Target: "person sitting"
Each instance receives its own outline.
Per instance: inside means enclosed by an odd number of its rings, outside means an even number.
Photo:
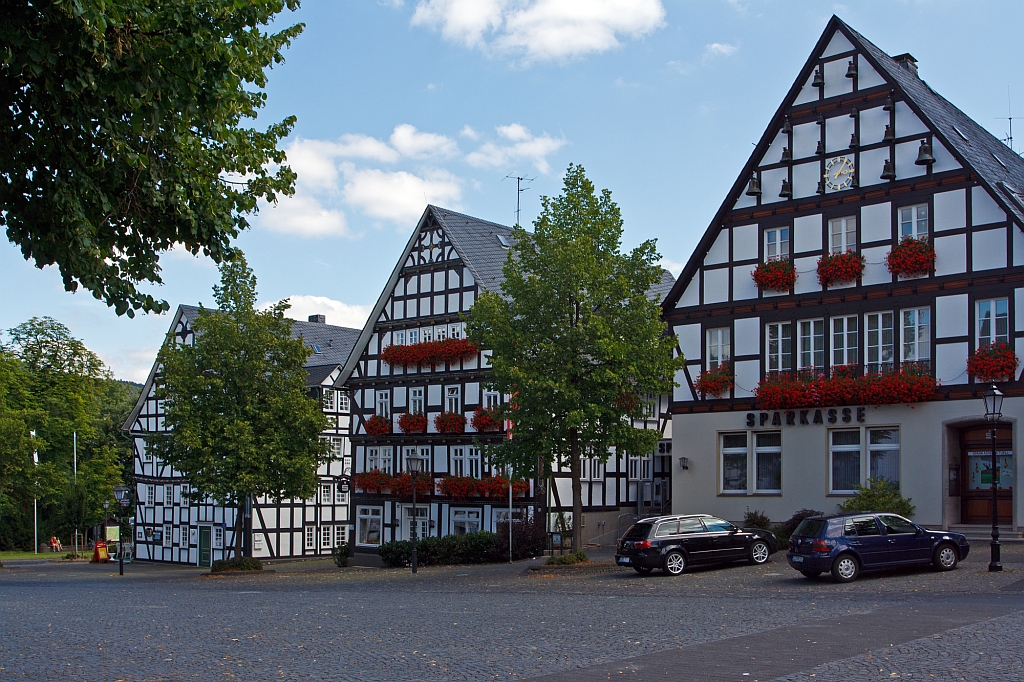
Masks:
[[[50,544],[51,552],[58,552],[58,540],[55,536],[51,536],[49,543]]]

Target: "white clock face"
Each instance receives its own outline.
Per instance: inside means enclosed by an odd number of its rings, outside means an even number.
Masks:
[[[824,180],[827,188],[834,191],[847,189],[853,186],[854,172],[854,164],[852,159],[843,156],[839,156],[828,160],[826,163],[826,169],[824,175]]]

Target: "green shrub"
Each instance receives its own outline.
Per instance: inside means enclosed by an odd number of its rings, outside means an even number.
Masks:
[[[385,567],[396,568],[407,566],[411,564],[411,543],[407,541],[393,541],[381,544],[378,548],[378,552]]]
[[[224,560],[217,560],[212,563],[211,569],[211,573],[216,573],[226,571],[258,571],[264,569],[259,559],[252,557],[243,557]]]
[[[587,562],[588,558],[583,550],[579,550],[579,551],[569,554],[557,556],[552,556],[548,558],[546,563],[549,565],[569,565]]]
[[[792,534],[805,518],[824,515],[822,512],[806,508],[795,512],[789,520],[780,524],[776,524],[770,528],[775,535],[780,547],[786,547]]]
[[[334,549],[332,553],[332,556],[336,564],[339,568],[348,566],[349,552],[349,543],[345,542],[339,542]]]
[[[913,515],[915,508],[910,499],[902,497],[898,485],[887,479],[881,478],[869,478],[866,486],[857,486],[857,491],[855,495],[838,506],[841,512],[865,512],[869,511],[894,513],[908,518]]]
[[[769,517],[763,512],[759,510],[750,510],[748,507],[744,516],[743,527],[748,528],[770,530],[772,525]]]

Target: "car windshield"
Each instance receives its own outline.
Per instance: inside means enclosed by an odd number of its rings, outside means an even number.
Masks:
[[[825,524],[825,520],[820,518],[804,519],[793,533],[792,537],[818,537]]]
[[[653,525],[650,523],[640,523],[632,526],[622,538],[626,540],[641,540],[647,538]]]

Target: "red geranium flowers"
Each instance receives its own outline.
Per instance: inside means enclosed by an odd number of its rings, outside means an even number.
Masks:
[[[911,277],[932,274],[935,270],[936,253],[933,246],[926,240],[906,236],[893,248],[886,258],[886,264],[889,271],[893,274],[899,276]]]
[[[817,266],[817,273],[818,279],[822,286],[826,287],[836,284],[842,284],[856,281],[863,275],[865,264],[865,258],[860,254],[852,250],[837,253],[826,253],[819,258]]]
[[[777,259],[760,264],[752,271],[751,275],[758,288],[763,291],[776,291],[780,292],[789,291],[795,283],[797,275],[792,262],[786,259]]]
[[[391,366],[414,367],[432,367],[443,363],[454,364],[459,361],[475,356],[478,351],[475,345],[465,339],[449,339],[424,342],[407,345],[390,345],[384,348],[380,357]]]
[[[969,374],[982,382],[998,382],[1014,379],[1019,361],[1014,351],[1005,342],[979,347],[968,360],[967,367]]]

